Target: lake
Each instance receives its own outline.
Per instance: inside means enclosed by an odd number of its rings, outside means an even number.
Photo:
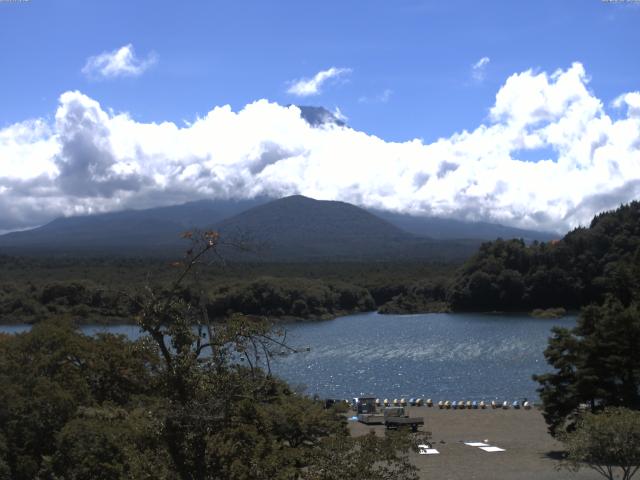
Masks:
[[[513,400],[525,398],[537,400],[536,383],[531,380],[531,374],[549,371],[543,355],[552,326],[574,327],[576,316],[552,320],[532,318],[526,315],[452,314],[390,315],[365,313],[346,316],[329,321],[287,324],[287,343],[293,347],[311,350],[275,358],[272,365],[274,372],[294,385],[304,385],[308,394],[317,394],[324,398],[348,398],[369,394],[382,398],[417,397],[450,400]],[[112,326],[84,326],[81,330],[88,334],[104,331],[124,334],[133,339],[140,335],[138,327],[130,325]],[[11,333],[27,330],[28,325],[0,326],[0,331]]]

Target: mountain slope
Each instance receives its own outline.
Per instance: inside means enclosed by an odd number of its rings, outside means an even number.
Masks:
[[[265,197],[248,200],[203,200],[179,205],[141,210],[128,210],[103,214],[58,218],[47,224],[31,230],[10,233],[0,236],[0,247],[4,251],[24,251],[31,252],[39,250],[69,253],[91,252],[110,253],[138,253],[143,252],[156,253],[166,250],[173,251],[177,248],[181,248],[180,233],[187,229],[210,226],[222,219],[265,202]]]
[[[347,203],[335,201],[320,201],[297,195],[273,201],[246,211],[215,225],[224,237],[247,239],[249,244],[264,246],[260,252],[265,258],[295,260],[320,260],[409,259],[413,258],[430,259],[456,259],[466,257],[478,246],[478,242],[439,242],[413,235],[363,209]]]
[[[386,211],[369,209],[370,212],[406,231],[421,236],[425,236],[436,239],[467,239],[494,240],[498,238],[508,239],[515,238],[522,239],[529,243],[535,240],[542,241],[548,241],[558,238],[558,235],[548,232],[544,232],[522,229],[486,222],[470,222],[453,219],[435,217],[417,216]]]
[[[345,122],[339,118],[333,113],[323,107],[296,105],[300,110],[300,115],[307,123],[313,127],[319,127],[319,126],[332,124],[338,126],[346,126]]]
[[[320,201],[298,195],[280,199],[251,209],[216,224],[216,228],[226,237],[233,236],[250,237],[260,243],[267,243],[271,254],[281,256],[287,253],[296,256],[314,256],[342,252],[346,255],[366,253],[373,249],[377,252],[382,251],[386,245],[413,238],[409,234],[364,210],[344,202]]]
[[[248,200],[203,200],[179,205],[141,210],[131,210],[95,215],[60,218],[35,229],[0,236],[0,253],[16,253],[113,254],[176,255],[185,247],[179,233],[192,228],[213,228],[221,230],[227,239],[248,241],[260,259],[293,260],[423,259],[438,260],[459,259],[470,255],[483,239],[505,238],[546,239],[541,234],[489,224],[471,224],[450,220],[416,217],[380,211],[368,211],[347,203],[334,201],[319,201],[298,195],[273,201],[264,197]]]

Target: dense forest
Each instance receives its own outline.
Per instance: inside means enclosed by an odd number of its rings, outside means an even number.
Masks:
[[[498,240],[483,244],[478,253],[463,266],[449,287],[447,298],[453,310],[489,311],[494,310],[522,310],[553,307],[577,308],[593,303],[602,303],[607,295],[612,295],[628,305],[639,278],[640,268],[640,202],[633,202],[614,211],[603,213],[595,217],[588,228],[577,228],[560,240],[547,243],[534,243],[528,246],[518,240]]]
[[[331,318],[343,314],[374,310],[383,307],[382,311],[391,313],[406,309],[427,308],[430,296],[435,294],[440,302],[445,299],[446,286],[457,265],[453,264],[387,262],[373,263],[238,263],[216,263],[191,280],[184,293],[188,297],[203,297],[213,319],[233,312],[266,316],[274,320],[315,320]],[[168,285],[175,271],[170,262],[145,258],[104,257],[100,258],[38,257],[22,257],[0,256],[0,320],[4,323],[32,323],[64,315],[79,323],[128,323],[136,310],[128,295],[130,291],[146,287]],[[412,303],[404,301],[406,294]],[[416,299],[425,295],[428,300]]]

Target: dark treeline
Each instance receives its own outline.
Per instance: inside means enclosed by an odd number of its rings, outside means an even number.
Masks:
[[[595,217],[588,228],[577,228],[560,240],[547,243],[534,243],[528,247],[520,240],[499,240],[483,244],[477,254],[464,265],[450,287],[448,294],[449,302],[454,310],[519,310],[555,307],[575,308],[594,303],[602,303],[607,295],[613,295],[625,304],[629,303],[638,281],[640,270],[640,202],[633,202],[614,211],[603,213]]]
[[[374,310],[376,305],[369,292],[365,288],[342,282],[326,282],[301,278],[291,279],[264,277],[257,280],[241,282],[232,286],[221,286],[213,293],[209,302],[209,315],[215,318],[223,317],[227,314],[233,312],[281,318],[291,317],[309,319],[321,319],[349,313]]]
[[[219,318],[233,312],[267,316],[273,319],[297,319],[314,320],[330,318],[345,314],[379,309],[387,313],[443,309],[431,297],[440,302],[445,301],[447,284],[457,266],[449,264],[380,262],[376,263],[234,263],[230,262],[205,271],[190,281],[184,294],[190,297],[205,297],[211,318]],[[32,323],[63,315],[81,323],[113,323],[130,322],[135,309],[127,293],[148,286],[168,285],[176,268],[168,268],[170,262],[149,259],[108,257],[73,259],[66,257],[42,258],[0,256],[0,320],[4,323]]]

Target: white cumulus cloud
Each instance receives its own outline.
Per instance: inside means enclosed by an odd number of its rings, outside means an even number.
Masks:
[[[622,108],[627,107],[629,116],[640,117],[640,92],[636,91],[635,92],[631,92],[618,96],[611,104],[616,108]]]
[[[38,224],[57,216],[172,204],[202,198],[245,198],[260,195],[284,196],[298,193],[321,199],[337,199],[366,206],[419,214],[498,222],[514,226],[562,231],[588,222],[595,213],[638,198],[640,194],[640,119],[637,92],[622,93],[614,103],[620,107],[615,118],[608,114],[601,100],[588,88],[588,76],[579,62],[552,73],[527,71],[511,75],[499,90],[487,121],[471,130],[458,132],[428,144],[418,139],[394,143],[342,125],[328,124],[315,128],[301,118],[298,107],[286,107],[264,100],[256,101],[237,111],[223,105],[187,124],[138,122],[125,113],[114,113],[83,93],[74,91],[61,94],[54,121],[34,120],[16,123],[0,131],[0,231]],[[543,151],[537,163],[519,158],[524,151],[528,159]]]
[[[332,67],[330,68],[319,72],[313,77],[309,79],[302,79],[293,81],[287,91],[289,93],[298,96],[311,96],[320,94],[322,86],[331,79],[346,75],[350,73],[352,69]]]
[[[104,52],[98,55],[89,57],[81,72],[90,78],[111,78],[127,76],[139,76],[157,61],[157,54],[151,53],[145,58],[140,59],[136,55],[133,47],[130,43],[120,48],[110,52]]]

